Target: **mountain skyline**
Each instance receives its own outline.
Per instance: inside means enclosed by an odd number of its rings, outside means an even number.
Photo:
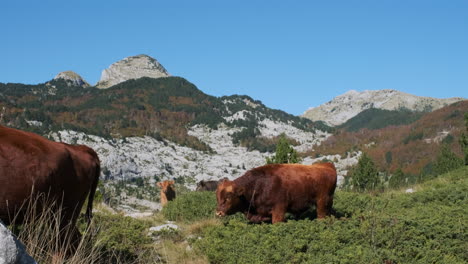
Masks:
[[[437,98],[468,97],[468,51],[467,19],[468,5],[467,1],[411,1],[390,1],[386,2],[344,1],[335,4],[302,2],[288,3],[274,0],[268,3],[240,1],[233,3],[222,3],[214,1],[180,1],[168,2],[140,1],[136,3],[116,0],[111,6],[103,2],[82,1],[73,4],[57,1],[23,3],[10,1],[3,5],[4,14],[0,20],[5,26],[0,31],[6,41],[0,43],[0,82],[10,82],[34,84],[46,82],[60,72],[70,70],[79,74],[92,85],[97,82],[103,69],[108,68],[111,63],[132,55],[145,54],[157,59],[173,75],[185,78],[207,93],[216,96],[235,94],[245,94],[260,100],[270,107],[300,116],[308,108],[320,105],[350,90],[373,90],[392,89],[420,96],[428,96]]]
[[[335,96],[329,101],[318,106],[306,109],[301,116],[309,119],[313,121],[323,121],[328,125],[335,126],[340,125],[361,112],[366,109],[372,108],[394,110],[405,108],[410,111],[431,111],[460,100],[466,100],[466,98],[458,97],[444,98],[444,99],[421,96],[417,96],[399,91],[390,89],[385,89],[381,90],[365,90],[361,92],[354,90],[350,90],[343,94]],[[126,57],[113,63],[107,68],[102,71],[101,78],[96,84],[91,85],[77,73],[70,71],[61,72],[55,76],[53,80],[63,79],[68,85],[79,86],[86,88],[91,86],[102,89],[106,89],[128,80],[135,80],[144,77],[154,78],[171,77],[165,68],[156,59],[144,54]],[[50,85],[50,81],[45,83]]]

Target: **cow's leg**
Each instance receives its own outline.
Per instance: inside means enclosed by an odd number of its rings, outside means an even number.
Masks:
[[[246,216],[249,221],[253,223],[259,223],[264,222],[271,221],[271,217],[264,216],[257,214],[255,214],[247,213]]]
[[[328,199],[327,207],[328,213],[328,215],[335,214],[333,210],[333,196],[329,196]]]
[[[280,204],[275,206],[272,211],[272,222],[273,224],[279,222],[284,222],[285,220],[286,207],[284,204]]]
[[[322,196],[317,202],[317,206],[316,204],[317,210],[317,218],[321,219],[329,215],[332,203],[332,200],[327,196]]]

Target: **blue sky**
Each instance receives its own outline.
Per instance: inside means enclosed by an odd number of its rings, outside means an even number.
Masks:
[[[291,1],[155,1],[130,0],[122,1],[27,1],[17,0],[0,2],[0,82],[40,83],[50,80],[60,71],[73,70],[93,85],[97,82],[103,69],[125,57],[140,54],[147,54],[155,58],[173,75],[185,77],[206,93],[217,96],[236,94],[246,94],[274,108],[298,115],[312,106],[317,106],[351,89],[358,90],[394,89],[421,96],[444,98],[459,96],[468,98],[468,1],[395,0]]]

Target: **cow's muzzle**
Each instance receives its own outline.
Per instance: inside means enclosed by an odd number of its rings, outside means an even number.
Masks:
[[[221,211],[217,211],[216,214],[216,216],[221,217],[225,215],[225,213]]]

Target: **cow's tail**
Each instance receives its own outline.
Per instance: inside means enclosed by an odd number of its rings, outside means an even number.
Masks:
[[[100,173],[100,164],[99,160],[96,154],[97,162],[95,170],[95,173],[89,194],[88,199],[86,214],[87,224],[89,228],[91,222],[92,216],[93,203],[94,197],[97,187],[99,181]]]

